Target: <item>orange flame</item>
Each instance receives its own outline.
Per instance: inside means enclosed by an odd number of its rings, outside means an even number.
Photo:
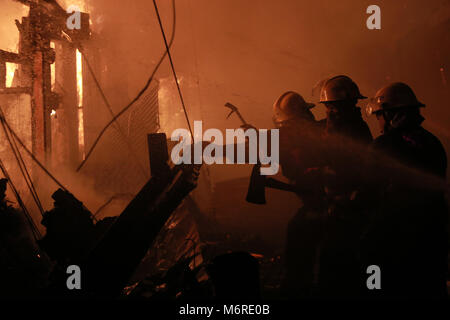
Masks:
[[[76,60],[77,80],[77,84],[78,106],[78,136],[79,150],[84,160],[85,154],[85,149],[84,151],[85,146],[84,139],[84,125],[83,102],[83,76],[82,61],[82,57],[81,53],[78,49],[76,52]]]
[[[76,52],[76,60],[77,80],[77,87],[78,103],[78,107],[82,107],[83,103],[83,78],[82,61],[82,57],[81,53],[78,49]]]
[[[8,63],[7,61],[6,66],[6,87],[11,87],[12,85],[15,73],[18,67],[18,65],[13,63]]]
[[[71,6],[77,6],[80,10],[82,12],[86,12],[88,11],[88,7],[86,1],[84,0],[63,0],[59,1],[60,5],[65,9],[67,9]]]

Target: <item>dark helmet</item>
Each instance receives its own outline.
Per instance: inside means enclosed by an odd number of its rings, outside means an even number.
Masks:
[[[347,76],[343,75],[339,75],[331,78],[325,81],[321,89],[320,96],[320,103],[330,102],[352,100],[362,99],[366,99],[368,97],[362,96],[357,85],[352,79]]]
[[[312,103],[306,102],[302,96],[296,92],[288,91],[281,95],[275,102],[273,106],[274,114],[274,121],[279,122],[291,119],[297,117],[305,117],[310,118],[312,115],[310,109],[316,106]]]
[[[415,95],[412,89],[405,83],[397,82],[388,85],[380,89],[376,94],[374,98],[372,98],[368,105],[367,110],[369,114],[378,114],[383,112],[389,110],[404,108],[418,108],[426,106],[418,100]]]

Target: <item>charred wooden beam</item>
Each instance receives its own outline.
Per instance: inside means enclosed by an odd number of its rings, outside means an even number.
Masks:
[[[0,61],[14,63],[19,64],[23,64],[30,63],[30,59],[28,57],[11,52],[5,51],[0,49]]]
[[[0,60],[0,89],[2,89],[6,88],[6,71],[7,73],[6,67],[6,63]]]
[[[33,1],[21,0],[15,0],[30,7],[30,17],[33,21],[34,26],[38,26],[39,32],[43,38],[55,40],[61,40],[61,35],[62,31],[68,35],[74,42],[89,39],[90,35],[90,24],[89,20],[90,18],[89,14],[82,12],[80,13],[81,19],[81,28],[78,30],[69,30],[66,23],[71,14],[70,14],[54,0],[37,0]]]
[[[14,0],[14,1],[22,3],[22,4],[30,7],[34,7],[58,12],[63,13],[65,13],[65,10],[54,0]]]
[[[12,88],[0,88],[0,94],[32,94],[32,89],[27,87],[16,87]]]
[[[200,166],[175,166],[170,170],[153,176],[122,213],[100,242],[90,254],[83,268],[86,279],[85,287],[88,291],[107,296],[114,296],[119,294],[147,252],[160,231],[172,213],[189,193],[195,188]],[[161,150],[165,148],[161,146]]]

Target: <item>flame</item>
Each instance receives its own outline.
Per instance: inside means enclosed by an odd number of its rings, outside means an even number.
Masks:
[[[53,63],[50,65],[51,71],[51,87],[53,91],[55,88],[56,78],[56,74],[55,63]],[[55,49],[55,43],[53,41],[50,43],[50,47],[54,49]]]
[[[77,48],[76,55],[76,60],[77,80],[77,85],[78,103],[78,107],[82,107],[83,103],[83,78],[82,61],[82,57],[81,53]]]
[[[17,64],[11,63],[6,62],[6,87],[11,87],[12,85],[15,73],[16,69],[17,71],[18,66]]]
[[[81,155],[84,160],[85,154],[84,131],[84,127],[83,100],[83,76],[82,61],[82,57],[81,53],[78,49],[76,52],[76,60],[77,80],[77,84],[78,106],[78,136],[79,150]]]
[[[78,135],[79,151],[81,155],[83,160],[85,159],[85,153],[84,134],[84,119],[83,108],[79,107],[81,108],[78,108]]]
[[[0,1],[1,22],[2,24],[0,30],[0,49],[12,52],[18,53],[19,35],[19,31],[16,26],[14,22],[15,19],[21,21],[22,17],[28,16],[29,11],[29,7],[18,2],[14,1]]]
[[[6,4],[2,1],[0,5],[0,11],[2,14],[2,18],[6,18],[6,20],[2,20],[2,27],[0,30],[0,49],[7,51],[12,52],[18,53],[18,47],[20,35],[18,30],[14,22],[15,18],[20,21],[23,16],[27,16],[29,11],[29,7],[18,2],[11,2]],[[6,87],[11,87],[14,78],[15,70],[19,67],[15,64],[11,63],[6,63]]]
[[[58,1],[63,8],[66,9],[73,5],[73,6],[77,6],[80,10],[82,12],[88,12],[88,6],[85,0],[62,0]]]

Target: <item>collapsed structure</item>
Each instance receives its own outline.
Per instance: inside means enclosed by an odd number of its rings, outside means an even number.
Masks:
[[[70,15],[55,1],[40,1],[19,1],[29,7],[29,15],[16,22],[20,37],[18,53],[0,50],[0,105],[4,139],[0,142],[2,154],[2,169],[21,208],[14,216],[25,215],[29,218],[7,232],[26,232],[29,246],[22,254],[37,260],[39,278],[32,291],[48,288],[50,297],[60,290],[66,266],[75,263],[82,265],[88,275],[86,279],[90,294],[120,295],[131,279],[136,282],[144,279],[157,264],[153,250],[149,250],[159,235],[161,243],[169,243],[176,249],[165,269],[184,256],[188,266],[202,261],[196,249],[199,244],[198,231],[191,217],[186,224],[187,212],[200,211],[194,195],[179,209],[180,204],[196,186],[200,168],[196,166],[176,166],[170,169],[165,135],[155,134],[160,129],[158,103],[158,81],[152,81],[130,112],[120,119],[116,119],[92,157],[80,174],[94,180],[94,188],[109,200],[96,211],[97,215],[116,198],[130,203],[117,218],[100,219],[92,213],[53,176],[50,172],[74,171],[85,158],[88,146],[92,146],[98,131],[98,106],[102,104],[108,109],[109,118],[116,117],[96,76],[108,65],[101,63],[101,56],[89,42],[92,38],[88,13],[81,13],[81,29],[68,29],[66,22]],[[169,227],[184,225],[182,233],[172,240],[160,232],[169,219]],[[6,203],[6,180],[4,180],[2,221],[10,221],[12,207]],[[10,268],[14,257],[4,258],[6,269]],[[52,210],[44,211],[50,200],[50,193],[54,201]],[[17,288],[19,295],[33,294],[23,288]],[[151,254],[151,263],[138,268]],[[113,273],[118,282],[111,283],[107,281]],[[4,240],[5,247],[14,247],[10,241]],[[151,168],[146,164],[149,155],[150,150]],[[11,69],[15,69],[13,78],[7,71]],[[199,184],[208,187],[207,179]],[[183,237],[189,237],[192,242],[186,241]]]

